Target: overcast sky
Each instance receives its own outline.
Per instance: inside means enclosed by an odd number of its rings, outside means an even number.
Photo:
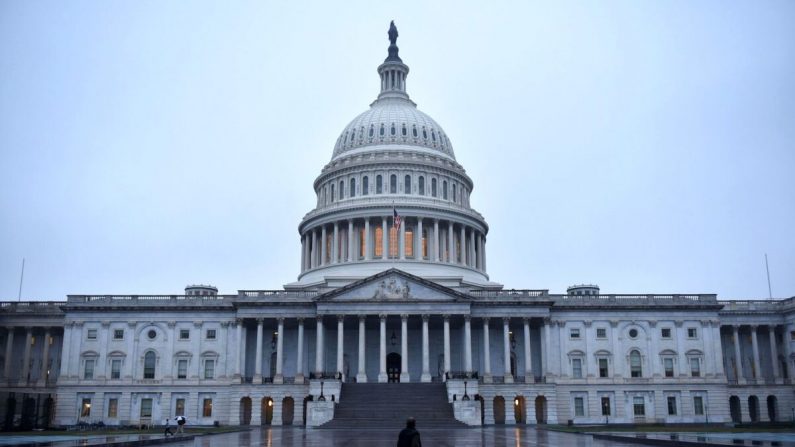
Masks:
[[[315,204],[312,182],[329,159],[340,131],[377,96],[379,84],[376,68],[386,56],[388,20],[398,24],[400,55],[409,66],[408,93],[450,136],[457,158],[476,184],[470,202],[490,223],[487,251],[490,278],[510,288],[544,288],[556,293],[575,283],[597,283],[605,293],[718,293],[724,299],[768,298],[764,254],[768,253],[774,298],[795,294],[795,1],[497,2],[394,2],[40,1],[0,1],[0,299],[17,300],[22,257],[27,258],[22,300],[62,300],[66,294],[176,294],[188,283],[211,283],[227,294],[240,289],[274,289],[297,279],[300,260],[299,221]]]

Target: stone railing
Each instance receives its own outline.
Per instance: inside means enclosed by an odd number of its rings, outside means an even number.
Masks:
[[[722,300],[719,302],[724,305],[722,311],[769,311],[776,312],[783,309],[785,306],[795,304],[795,300],[791,299],[779,300],[730,300],[726,301]]]
[[[510,299],[522,298],[543,297],[548,295],[548,290],[544,289],[533,290],[527,289],[512,289],[508,290],[473,290],[468,292],[468,294],[474,297],[485,298]]]
[[[649,294],[609,294],[605,295],[573,295],[549,295],[558,305],[582,305],[586,306],[590,305],[597,306],[610,305],[615,306],[638,305],[664,305],[709,304],[718,304],[717,295],[713,294],[693,294],[689,295],[681,294],[669,294],[665,295]]]
[[[235,295],[128,295],[68,295],[67,304],[76,304],[80,303],[93,304],[130,305],[149,305],[172,304],[180,305],[191,304],[197,304],[222,303],[226,300],[230,300]]]
[[[50,301],[27,301],[23,302],[0,302],[0,313],[8,312],[9,313],[13,313],[60,314],[61,312],[60,307],[67,303],[64,302]]]
[[[296,291],[274,290],[240,290],[237,297],[245,297],[249,298],[258,297],[267,297],[290,298],[312,298],[317,296],[320,293],[316,291]]]
[[[322,205],[304,216],[303,220],[306,221],[319,215],[325,214],[334,211],[353,209],[375,205],[382,206],[391,209],[396,202],[398,207],[402,208],[414,206],[423,207],[431,206],[435,208],[468,215],[479,221],[484,221],[483,217],[479,212],[451,201],[427,196],[422,196],[398,194],[389,194],[385,193],[365,196],[358,196],[353,198]],[[405,217],[413,217],[409,212]]]

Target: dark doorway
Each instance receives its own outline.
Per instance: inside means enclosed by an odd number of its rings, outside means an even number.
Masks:
[[[252,401],[250,397],[243,397],[240,402],[240,425],[250,425],[252,413]]]
[[[28,397],[23,399],[20,425],[20,429],[25,430],[32,430],[34,427],[36,416],[36,400],[32,398]]]
[[[730,415],[733,423],[742,423],[741,408],[741,404],[740,400],[738,396],[731,396],[729,401],[730,407]]]
[[[306,396],[303,400],[303,407],[302,411],[303,421],[303,425],[305,426],[307,422],[307,412],[308,402],[313,401],[313,396],[309,395],[310,396]]]
[[[273,405],[274,403],[271,397],[264,397],[261,403],[262,407],[261,412],[261,425],[271,425],[273,417]]]
[[[752,422],[759,422],[759,404],[757,396],[753,395],[748,398],[749,416]]]
[[[475,397],[474,397],[477,402],[478,400],[480,404],[481,420],[481,425],[485,425],[485,402],[482,396],[476,393]]]
[[[400,382],[401,368],[401,355],[393,352],[387,355],[386,362],[388,381],[390,383],[396,383]]]
[[[493,408],[494,418],[495,424],[505,424],[505,399],[501,396],[496,396],[493,401]]]
[[[283,399],[282,416],[283,421],[282,424],[285,425],[292,425],[294,417],[294,399],[291,397],[286,397]]]
[[[535,406],[536,420],[537,424],[547,424],[547,401],[545,396],[538,396],[535,400]]]
[[[770,395],[767,398],[767,407],[768,415],[770,422],[777,422],[777,400],[776,396]]]
[[[522,396],[518,396],[514,398],[514,404],[515,420],[517,424],[526,424],[526,420],[525,415],[526,413],[525,408],[525,398]]]
[[[510,362],[511,376],[515,378],[517,377],[517,360],[515,352],[511,352],[510,358]]]
[[[52,422],[52,418],[54,407],[54,400],[51,396],[45,399],[44,410],[43,408],[44,414],[44,428],[49,428]]]
[[[6,412],[4,424],[4,430],[10,431],[14,428],[13,425],[14,416],[16,409],[16,399],[13,397],[9,397],[6,401]]]

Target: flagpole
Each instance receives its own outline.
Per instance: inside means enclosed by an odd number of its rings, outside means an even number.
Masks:
[[[772,301],[772,290],[771,286],[769,270],[768,259],[766,252],[765,254],[765,261],[766,267],[767,279],[769,291],[769,297]]]
[[[24,274],[25,263],[25,259],[23,256],[21,274],[20,279],[18,295],[18,302],[21,301],[21,295],[23,282]]]

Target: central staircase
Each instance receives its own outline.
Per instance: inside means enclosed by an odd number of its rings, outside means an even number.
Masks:
[[[454,417],[452,404],[448,403],[446,387],[444,383],[342,383],[339,403],[335,406],[334,419],[320,427],[322,428],[349,429],[374,428],[393,428],[397,430],[404,428],[407,417],[415,417],[418,430],[426,428],[456,428],[467,427],[464,423],[457,421]]]

